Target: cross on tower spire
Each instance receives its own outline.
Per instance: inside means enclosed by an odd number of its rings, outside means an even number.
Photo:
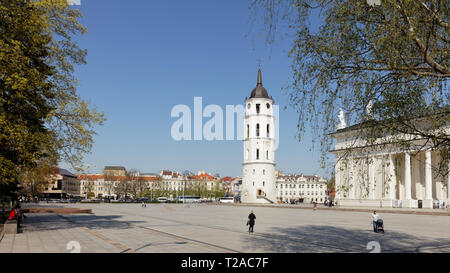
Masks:
[[[262,87],[262,78],[261,67],[259,66],[258,70],[257,85],[257,86],[261,85]]]

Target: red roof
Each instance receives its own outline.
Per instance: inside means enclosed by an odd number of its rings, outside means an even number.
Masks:
[[[211,181],[215,180],[213,176],[212,176],[208,174],[204,173],[199,175],[194,176],[194,179],[199,180],[207,180],[205,181],[209,180]]]
[[[226,177],[224,177],[219,181],[224,182],[228,182],[233,180],[233,178],[228,176]]]
[[[178,173],[166,170],[164,170],[163,172],[162,170],[162,175],[165,176],[172,176],[172,178],[177,178],[181,175],[179,174]]]
[[[79,175],[76,177],[80,180],[96,180],[104,178],[104,175],[89,175],[81,174],[83,175]]]

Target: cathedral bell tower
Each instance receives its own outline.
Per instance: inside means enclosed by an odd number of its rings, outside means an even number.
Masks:
[[[275,134],[273,110],[274,101],[268,94],[267,90],[263,86],[261,69],[258,68],[257,84],[251,93],[250,97],[246,99],[246,113],[244,119],[244,132],[243,149],[244,153],[243,168],[243,189],[241,193],[241,199],[243,203],[276,203],[276,188],[275,165]]]

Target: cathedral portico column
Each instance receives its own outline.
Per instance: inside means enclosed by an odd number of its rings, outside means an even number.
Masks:
[[[340,190],[339,190],[341,185],[340,184],[340,177],[341,173],[340,168],[340,162],[338,159],[335,164],[335,197],[336,199],[340,199]]]
[[[369,181],[370,191],[369,195],[370,199],[375,199],[375,163],[376,159],[377,158],[373,157],[370,159],[369,166]]]
[[[395,169],[395,163],[394,154],[389,154],[389,190],[386,197],[387,201],[383,203],[383,207],[387,206],[388,207],[393,207],[394,205],[394,201],[396,198],[396,187],[397,179]]]
[[[390,185],[389,196],[390,199],[395,200],[396,198],[396,188],[397,178],[395,170],[395,167],[394,154],[390,154],[389,156],[390,164],[390,177],[391,181]]]
[[[433,208],[432,189],[432,174],[431,163],[432,165],[431,158],[431,151],[426,151],[425,154],[425,199],[423,202],[423,208]]]
[[[447,182],[447,206],[449,206],[450,204],[450,163],[449,161],[448,167]]]
[[[354,160],[352,157],[350,160],[350,167],[351,175],[349,180],[349,184],[351,188],[350,189],[349,198],[351,199],[355,199],[356,185],[356,179],[354,171]]]
[[[405,194],[404,199],[402,202],[404,207],[410,208],[411,206],[411,158],[409,154],[407,153],[405,153],[405,173],[404,177],[405,181]]]

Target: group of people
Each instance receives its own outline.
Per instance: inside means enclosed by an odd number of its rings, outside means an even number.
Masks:
[[[330,207],[337,206],[338,202],[339,201],[335,201],[328,199],[327,198],[324,202],[324,204],[326,207]]]

